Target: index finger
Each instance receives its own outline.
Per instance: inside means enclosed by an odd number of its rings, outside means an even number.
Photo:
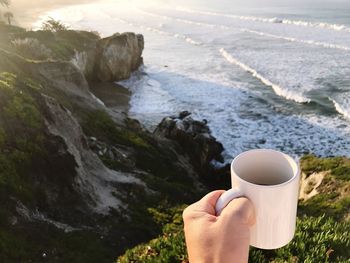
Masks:
[[[206,195],[201,199],[195,203],[187,207],[184,211],[183,215],[184,219],[189,215],[190,216],[196,214],[208,214],[214,216],[216,216],[215,206],[218,199],[221,195],[221,194],[225,192],[224,190],[217,190],[212,192],[211,192]]]

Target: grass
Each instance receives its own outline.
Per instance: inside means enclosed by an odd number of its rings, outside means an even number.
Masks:
[[[12,40],[19,39],[31,38],[39,40],[41,44],[45,46],[52,51],[53,56],[52,59],[70,60],[76,51],[85,51],[89,47],[93,46],[99,38],[96,34],[90,32],[82,31],[68,30],[53,32],[46,30],[40,30],[36,31],[31,31],[21,32],[14,34],[11,38]]]
[[[126,129],[122,129],[118,128],[108,113],[102,110],[97,110],[95,111],[91,111],[86,114],[82,125],[85,134],[89,136],[94,136],[100,139],[100,140],[108,142],[112,144],[120,144],[128,146],[134,146],[140,148],[149,148],[150,146],[146,139],[142,135],[132,131]]]
[[[0,261],[3,262],[90,262],[92,263],[99,262],[103,263],[112,262],[116,251],[99,234],[84,230],[75,231],[67,233],[52,226],[42,223],[31,223],[24,226],[26,228],[20,229],[8,228],[0,227]]]
[[[296,232],[293,241],[286,246],[276,250],[263,250],[251,248],[250,253],[249,262],[308,262],[312,263],[325,262],[347,262],[350,256],[350,252],[348,249],[350,245],[350,238],[348,234],[350,230],[350,224],[343,222],[337,222],[331,217],[322,216],[316,217],[303,216],[298,218]],[[147,243],[139,245],[132,249],[128,250],[116,261],[117,263],[136,262],[148,263],[163,262],[188,262],[183,230],[183,226],[181,216],[182,208],[176,214],[172,216],[172,222],[165,225],[161,236]]]
[[[20,27],[7,25],[0,23],[0,48],[3,48],[9,51],[17,53],[15,47],[10,43],[17,39],[36,39],[43,45],[47,48],[52,51],[52,59],[61,60],[70,60],[75,53],[77,51],[81,52],[95,46],[96,42],[100,37],[94,32],[70,30],[59,31],[57,32],[52,32],[48,30],[28,31]],[[27,53],[21,53],[24,57],[29,59],[33,58],[32,54]]]
[[[350,181],[350,161],[347,157],[318,158],[313,155],[305,155],[301,160],[301,167],[303,171],[307,176],[313,173],[317,172],[326,171],[330,171],[332,175],[338,179],[345,181]]]
[[[321,193],[317,195],[305,202],[300,203],[295,236],[293,240],[285,247],[275,250],[262,250],[254,248],[250,248],[249,262],[306,262],[310,263],[327,262],[349,262],[350,256],[350,230],[349,217],[350,197],[349,192],[344,192],[344,189],[350,189],[349,184],[349,174],[347,168],[350,162],[347,158],[340,157],[320,159],[313,156],[306,156],[302,159],[301,166],[303,171],[309,175],[315,172],[330,171],[330,174],[325,179],[320,188]],[[122,256],[117,259],[116,263],[137,262],[153,263],[160,262],[188,262],[183,230],[183,226],[181,214],[185,206],[181,206],[171,210],[160,211],[156,209],[151,209],[151,212],[159,223],[163,225],[163,231],[161,235],[150,241],[128,250]]]
[[[38,154],[42,154],[43,138],[43,117],[40,112],[40,107],[37,103],[33,93],[34,83],[31,87],[26,85],[26,83],[18,79],[16,75],[4,72],[0,74],[0,122],[1,126],[0,131],[0,141],[1,145],[0,158],[0,181],[3,187],[0,190],[9,189],[18,194],[23,193],[27,195],[30,188],[26,179],[21,180],[22,174],[30,165],[34,155]]]
[[[350,160],[344,157],[318,158],[309,154],[301,159],[301,166],[302,170],[307,176],[313,173],[328,171],[328,172],[317,190],[320,193],[308,200],[301,203],[299,211],[302,213],[313,216],[319,216],[324,213],[340,221],[343,218],[348,218],[350,214]]]

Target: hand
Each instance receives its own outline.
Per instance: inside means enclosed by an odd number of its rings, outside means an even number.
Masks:
[[[224,191],[219,190],[209,193],[197,202],[187,207],[183,213],[185,237],[189,259],[190,263],[202,263],[206,262],[215,263],[239,263],[248,261],[249,249],[249,227],[255,224],[255,216],[253,206],[249,200],[243,197],[232,200],[223,210],[220,216],[216,216],[215,211],[215,205],[219,197]]]

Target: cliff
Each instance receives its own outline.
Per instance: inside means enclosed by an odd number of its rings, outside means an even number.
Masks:
[[[142,63],[142,52],[144,48],[144,40],[142,35],[138,35],[130,32],[121,34],[117,33],[107,38],[100,38],[98,33],[82,31],[68,30],[64,30],[55,32],[47,31],[26,31],[21,28],[0,24],[0,33],[3,37],[0,41],[0,47],[31,60],[40,61],[68,61],[79,69],[85,76],[87,80],[106,81],[110,82],[124,79],[129,77],[131,73],[139,67]]]
[[[160,139],[143,129],[138,122],[109,109],[91,93],[89,79],[96,81],[114,80],[126,77],[139,66],[142,60],[143,38],[132,33],[118,34],[106,39],[101,39],[93,33],[78,31],[57,32],[41,31],[33,32],[14,27],[0,25],[0,194],[3,205],[0,209],[0,262],[111,262],[127,248],[153,237],[159,233],[160,227],[152,216],[152,209],[174,206],[179,202],[193,202],[200,194],[204,186],[197,180],[199,176],[186,156],[179,153],[176,145],[170,141]],[[105,71],[105,67],[110,67],[110,79],[100,79],[95,68]],[[78,54],[94,54],[93,63],[89,60],[77,62],[76,58]],[[44,52],[38,53],[38,47]]]

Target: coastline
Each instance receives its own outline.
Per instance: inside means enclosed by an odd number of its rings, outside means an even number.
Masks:
[[[9,10],[14,14],[14,18],[17,25],[29,29],[31,28],[33,23],[38,20],[39,17],[49,11],[58,8],[65,7],[73,5],[88,4],[94,3],[100,0],[75,0],[77,1],[69,0],[63,0],[52,2],[53,1],[37,0],[34,5],[31,1],[19,0],[16,1],[12,1],[8,9],[6,8],[0,8],[2,12]]]

